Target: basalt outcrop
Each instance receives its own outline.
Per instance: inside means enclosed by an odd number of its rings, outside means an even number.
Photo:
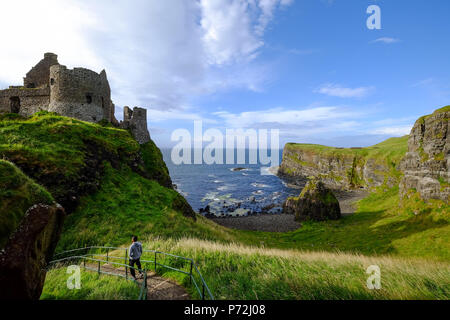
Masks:
[[[408,142],[408,151],[401,164],[401,170],[405,173],[400,184],[400,192],[403,197],[411,190],[418,192],[423,200],[438,199],[449,202],[450,196],[450,105],[435,111],[432,115],[422,117],[417,120],[411,132]]]
[[[293,183],[301,185],[305,184],[305,179],[310,176],[318,178],[328,187],[335,189],[346,189],[362,188],[367,189],[384,185],[391,187],[398,184],[400,179],[399,165],[402,157],[406,152],[407,144],[407,137],[393,138],[374,146],[366,148],[337,148],[315,145],[289,143],[284,147],[282,163],[278,172],[279,176],[288,180]]]
[[[0,299],[14,299],[37,300],[41,296],[46,274],[46,267],[53,254],[59,239],[62,230],[65,213],[63,208],[59,204],[51,205],[38,204],[31,207],[26,213],[18,228],[10,238],[5,247],[0,253]]]
[[[341,217],[341,212],[339,202],[331,190],[325,187],[325,186],[322,182],[312,178],[306,185],[299,197],[291,197],[286,200],[283,206],[283,212],[287,214],[294,214],[297,221],[313,220],[314,221],[336,220]]]

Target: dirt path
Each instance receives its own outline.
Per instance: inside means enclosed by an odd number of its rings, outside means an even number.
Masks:
[[[183,287],[170,280],[161,277],[155,274],[154,272],[148,271],[147,275],[147,282],[148,286],[147,291],[147,300],[189,300],[190,296]],[[115,268],[111,265],[107,264],[103,264],[101,267],[101,271],[113,273],[123,275],[125,275],[125,267]],[[143,283],[143,279],[137,279],[139,286]],[[91,268],[97,269],[99,265],[90,265]],[[128,277],[132,277],[131,276],[128,269]]]
[[[238,217],[214,218],[210,219],[221,225],[232,229],[256,231],[275,232],[286,232],[295,230],[301,227],[300,223],[294,220],[294,215],[282,214],[263,214],[254,216]],[[355,211],[355,202],[362,199],[367,196],[367,192],[363,190],[356,190],[352,191],[336,191],[334,192],[339,201],[341,210],[342,216],[347,216],[353,214]]]

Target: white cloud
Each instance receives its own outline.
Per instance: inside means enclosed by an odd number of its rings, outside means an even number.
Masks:
[[[401,126],[385,127],[376,129],[371,132],[373,134],[379,134],[393,136],[402,136],[407,135],[411,132],[412,126],[413,125],[407,125],[405,126]]]
[[[382,37],[375,40],[371,41],[371,43],[380,43],[390,44],[399,42],[400,40],[395,38],[387,37]]]
[[[257,66],[249,66],[249,62],[254,60],[264,43],[262,35],[274,17],[275,11],[292,3],[285,0],[212,0],[184,1],[174,0],[156,1],[134,0],[131,6],[129,1],[118,0],[112,5],[110,0],[42,0],[38,1],[24,0],[0,1],[0,28],[4,45],[0,53],[0,84],[20,84],[25,73],[42,58],[45,51],[59,54],[59,61],[70,68],[81,66],[98,71],[106,69],[112,88],[113,100],[118,105],[142,106],[164,110],[175,110],[189,102],[190,98],[228,87],[240,87],[258,91],[267,71]],[[244,81],[240,77],[230,76],[237,68],[249,70]],[[218,68],[225,81],[210,81],[217,73]]]
[[[341,86],[337,84],[326,84],[321,87],[314,92],[342,98],[360,98],[364,97],[368,95],[376,89],[373,86],[365,87],[350,88]]]
[[[359,117],[358,113],[347,111],[343,108],[332,106],[325,106],[323,107],[317,107],[300,110],[292,109],[279,108],[238,113],[231,113],[227,111],[217,112],[214,115],[224,120],[227,127],[232,128],[256,128],[265,127],[282,128],[302,128],[305,130],[314,127],[323,126],[330,127],[343,124],[335,120]]]

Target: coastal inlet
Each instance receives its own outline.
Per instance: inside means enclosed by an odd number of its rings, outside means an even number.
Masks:
[[[178,192],[186,198],[194,210],[206,216],[218,217],[245,216],[265,213],[272,214],[281,214],[283,202],[290,196],[298,196],[302,187],[289,185],[276,176],[276,168],[264,169],[268,175],[261,175],[261,165],[241,164],[234,165],[220,164],[206,165],[174,165],[170,157],[171,149],[162,149],[163,155],[173,181]]]

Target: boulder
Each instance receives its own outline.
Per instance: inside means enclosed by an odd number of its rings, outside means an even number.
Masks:
[[[324,184],[320,181],[312,178],[306,185],[299,197],[291,197],[286,200],[283,206],[283,212],[289,214],[294,214],[297,221],[313,220],[314,221],[336,220],[341,217],[341,212],[338,200],[330,189],[326,188]]]
[[[0,253],[0,300],[5,299],[38,300],[42,292],[46,274],[46,267],[52,257],[62,230],[65,213],[64,209],[58,204],[52,205],[37,204],[28,209],[17,230],[12,234],[5,247]]]

